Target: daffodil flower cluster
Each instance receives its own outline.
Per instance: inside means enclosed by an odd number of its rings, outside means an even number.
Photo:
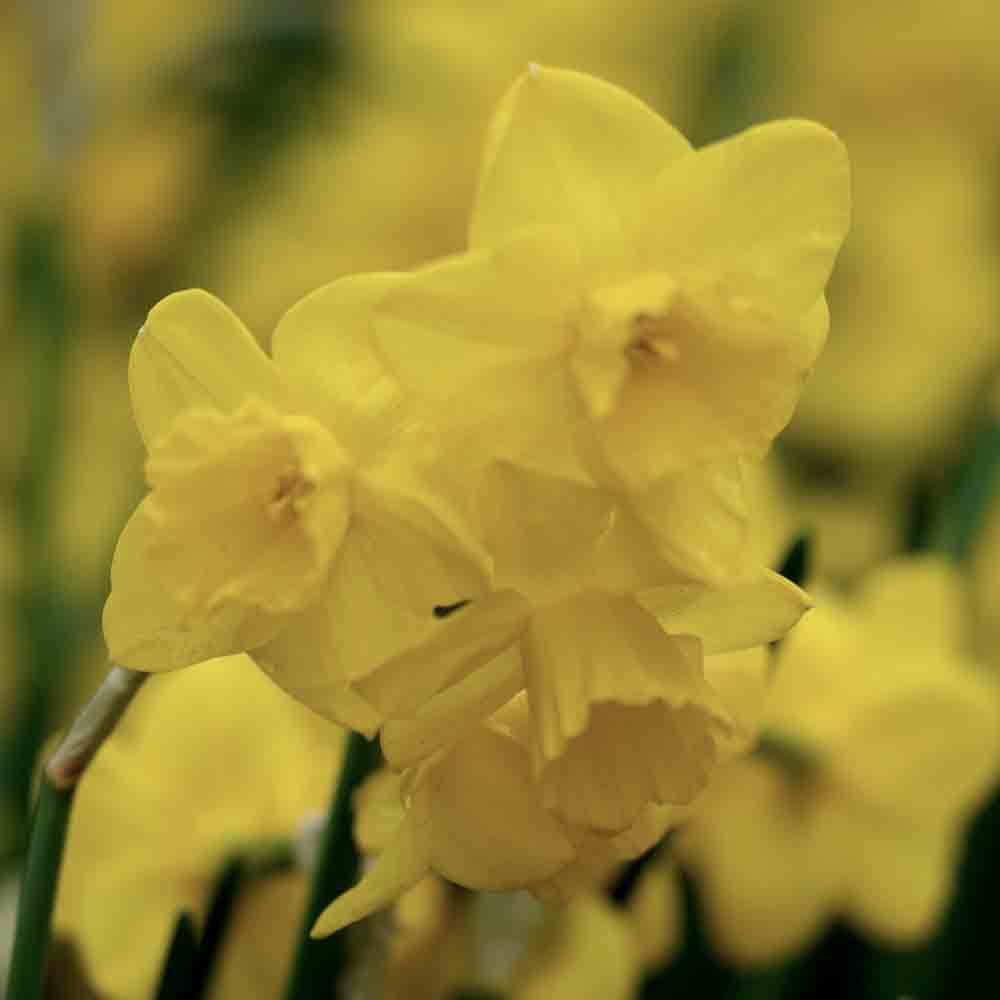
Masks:
[[[503,98],[490,127],[467,251],[414,272],[344,277],[310,295],[284,315],[268,355],[225,305],[203,291],[173,294],[153,309],[132,350],[130,382],[136,418],[147,446],[150,492],[129,523],[116,550],[104,627],[113,660],[134,668],[160,671],[243,650],[285,690],[321,715],[370,736],[380,731],[385,759],[400,774],[401,820],[363,883],[334,903],[316,926],[324,934],[386,904],[432,869],[471,889],[533,888],[544,895],[571,892],[577,870],[644,851],[701,791],[718,762],[745,746],[741,720],[706,672],[706,656],[758,646],[783,635],[809,605],[803,591],[748,559],[742,477],[788,420],[827,331],[824,289],[848,222],[848,172],[844,148],[828,130],[804,121],[775,122],[699,150],[641,102],[611,85],[574,72],[531,67]]]

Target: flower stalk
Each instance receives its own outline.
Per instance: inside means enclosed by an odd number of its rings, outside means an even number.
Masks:
[[[21,889],[14,943],[6,996],[11,1000],[39,1000],[43,994],[51,919],[75,786],[58,787],[45,778],[42,783],[33,821],[26,865]]]

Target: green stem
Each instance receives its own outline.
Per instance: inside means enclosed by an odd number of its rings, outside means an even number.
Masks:
[[[43,991],[51,921],[63,851],[73,798],[73,788],[59,789],[43,779],[35,814],[21,890],[11,965],[7,989],[7,1000],[39,1000]]]
[[[358,734],[352,732],[348,738],[343,762],[327,821],[320,855],[299,937],[299,941],[292,972],[286,991],[286,1000],[307,1000],[326,995],[335,995],[334,986],[343,969],[345,957],[343,935],[339,933],[320,940],[310,939],[310,932],[317,918],[330,901],[350,888],[357,880],[359,861],[353,838],[353,792],[378,764],[378,747]]]

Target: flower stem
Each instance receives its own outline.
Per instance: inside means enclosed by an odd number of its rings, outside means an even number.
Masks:
[[[51,919],[75,787],[84,770],[114,727],[147,676],[122,667],[113,667],[93,698],[82,710],[58,748],[46,764],[31,830],[26,866],[21,888],[13,953],[7,993],[8,1000],[35,1000],[42,995]]]
[[[351,887],[357,879],[359,863],[353,840],[353,792],[377,765],[379,758],[378,746],[356,733],[351,733],[348,738],[342,766],[328,817],[318,864],[314,875],[309,899],[301,928],[292,972],[286,991],[286,1000],[311,1000],[315,997],[336,995],[335,984],[344,967],[344,938],[340,933],[318,940],[310,939],[310,932],[318,916],[330,901]]]
[[[26,865],[20,893],[18,915],[6,997],[11,1000],[39,1000],[43,991],[50,925],[74,790],[73,786],[60,788],[43,779],[33,822]]]
[[[111,670],[91,700],[83,708],[47,764],[45,770],[47,778],[56,788],[67,789],[75,785],[98,750],[117,723],[148,675],[131,669],[115,666]]]

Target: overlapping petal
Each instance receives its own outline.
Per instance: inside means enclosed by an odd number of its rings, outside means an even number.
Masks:
[[[729,296],[772,307],[782,316],[793,320],[808,311],[822,294],[850,221],[850,190],[846,149],[833,133],[812,121],[788,120],[764,124],[703,148],[668,165],[657,179],[655,191],[644,206],[641,241],[647,265],[703,279],[709,275],[719,275]]]
[[[403,273],[375,273],[341,278],[313,292],[288,310],[277,325],[272,340],[272,354],[275,364],[294,391],[300,403],[334,429],[348,451],[357,456],[367,458],[393,446],[395,437],[414,419],[412,406],[374,347],[374,308],[389,294],[412,279]]]
[[[672,634],[694,635],[701,639],[706,655],[756,646],[782,637],[812,605],[811,599],[802,589],[785,578],[769,570],[762,571],[731,579],[716,587],[695,584],[645,589],[638,596],[640,603],[655,615],[663,627]]]
[[[326,587],[314,606],[297,615],[277,636],[252,652],[255,660],[281,688],[320,715],[372,737],[384,718],[381,713],[348,684],[352,677],[372,670],[426,636],[434,621],[430,614],[419,615],[385,601],[377,580],[366,559],[366,549],[358,531],[348,534],[334,563]]]
[[[177,415],[195,406],[208,407],[223,413],[231,412],[250,396],[279,406],[286,393],[279,373],[247,328],[224,303],[203,290],[189,290],[169,295],[152,309],[133,346],[129,363],[129,383],[134,415],[147,449],[168,430]]]
[[[402,653],[354,682],[358,691],[389,718],[410,716],[433,696],[447,686],[460,681],[516,643],[526,627],[531,613],[531,606],[524,597],[510,590],[496,592],[457,611],[436,626],[429,638],[412,649]]]
[[[688,156],[691,148],[684,137],[638,99],[611,84],[577,72],[533,66],[511,87],[497,110],[488,135],[477,199],[470,225],[470,246],[495,246],[527,225],[558,224],[576,233],[585,252],[622,259],[625,255],[624,234],[635,225],[641,197],[668,162]]]
[[[117,543],[111,569],[111,593],[105,606],[103,618],[104,633],[111,660],[121,665],[149,671],[171,670],[257,646],[266,641],[282,627],[283,617],[266,615],[244,606],[228,604],[193,618],[161,582],[148,556],[149,524],[145,500],[131,516]]]

